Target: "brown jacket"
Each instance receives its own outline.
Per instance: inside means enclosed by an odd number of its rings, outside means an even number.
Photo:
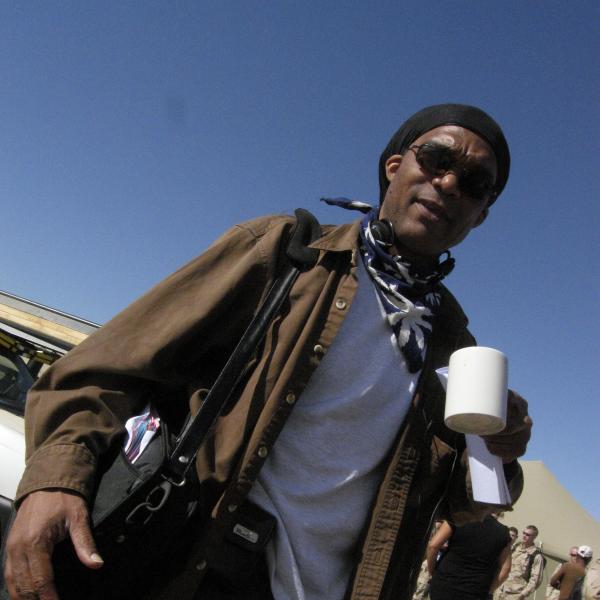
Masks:
[[[195,412],[277,273],[293,221],[290,217],[265,217],[233,227],[204,253],[156,286],[57,363],[39,381],[29,395],[26,414],[27,466],[17,494],[19,499],[34,490],[51,487],[69,488],[90,497],[97,461],[110,445],[120,443],[125,419],[140,411],[150,395],[164,411],[186,404]],[[324,236],[312,245],[321,251],[317,266],[299,277],[280,315],[276,318],[236,397],[197,456],[197,472],[203,485],[204,505],[210,507],[216,527],[242,504],[278,434],[312,374],[331,345],[356,292],[358,223],[324,228]],[[417,576],[434,513],[443,514],[458,524],[482,516],[490,508],[471,501],[463,438],[443,426],[444,397],[434,369],[447,364],[451,351],[475,343],[466,328],[467,320],[454,298],[444,289],[441,313],[430,338],[426,363],[408,415],[399,433],[371,513],[365,516],[365,526],[348,597],[354,599],[409,598]],[[203,579],[207,548],[203,540],[195,546],[182,582],[161,597],[177,597]],[[515,501],[520,492],[521,472],[516,462],[506,468]]]

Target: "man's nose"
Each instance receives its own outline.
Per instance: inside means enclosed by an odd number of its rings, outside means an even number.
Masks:
[[[460,194],[459,179],[457,175],[452,171],[446,171],[446,172],[435,177],[432,182],[436,188],[438,188],[444,195],[457,196]]]

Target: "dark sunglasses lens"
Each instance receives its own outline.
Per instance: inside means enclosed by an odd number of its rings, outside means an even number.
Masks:
[[[453,154],[450,148],[444,146],[432,144],[423,144],[419,149],[416,156],[418,163],[427,170],[434,173],[444,171],[449,169],[453,166],[455,162]]]
[[[491,194],[493,189],[492,179],[489,173],[482,169],[478,169],[474,170],[464,170],[460,179],[460,186],[464,193],[473,198],[482,198]]]
[[[455,152],[450,147],[442,145],[426,143],[419,147],[416,156],[417,161],[420,166],[427,171],[433,174],[439,174],[448,171],[453,171],[458,175],[460,188],[467,195],[473,198],[483,198],[493,194],[493,181],[489,172],[481,168],[466,169],[459,166],[460,161]]]

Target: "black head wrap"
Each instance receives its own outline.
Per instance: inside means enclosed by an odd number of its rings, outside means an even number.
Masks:
[[[388,158],[395,154],[402,154],[415,140],[428,131],[444,125],[456,125],[472,131],[487,141],[495,153],[497,164],[496,195],[500,194],[507,182],[510,166],[510,155],[508,145],[500,126],[486,113],[477,107],[459,104],[441,104],[428,107],[416,113],[407,120],[392,137],[380,158],[379,165],[380,200],[382,203],[389,184],[384,166]]]

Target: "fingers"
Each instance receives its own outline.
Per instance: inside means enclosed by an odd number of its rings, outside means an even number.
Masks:
[[[98,553],[89,523],[89,515],[86,507],[83,505],[74,510],[67,525],[69,530],[72,543],[79,560],[88,568],[97,569],[103,566],[103,560]]]
[[[30,580],[33,586],[33,590],[36,595],[34,597],[40,600],[60,600],[54,584],[54,575],[51,560],[51,548],[45,548],[41,547],[39,552],[32,554],[29,558],[29,562]]]
[[[7,551],[4,575],[6,586],[9,593],[10,600],[17,600],[20,598],[26,598],[27,590],[19,589],[17,582],[22,581],[28,581],[31,579],[29,571],[28,562],[25,556],[11,552],[9,542],[7,542]]]
[[[15,543],[15,538],[11,536],[7,543],[7,554],[5,574],[5,579],[11,600],[59,600],[54,584],[54,580],[51,562],[51,555],[46,541],[41,539],[21,544]],[[28,553],[27,548],[34,550]]]
[[[505,429],[495,435],[483,436],[488,448],[491,453],[501,457],[506,462],[510,462],[526,453],[527,444],[531,436],[531,431],[533,423],[531,418],[528,414],[528,402],[518,394],[509,389],[507,412],[507,420]]]
[[[508,441],[494,441],[485,439],[486,445],[489,451],[493,454],[502,458],[503,462],[508,463],[516,459],[525,454],[527,446],[528,437],[522,437],[520,440],[515,437]]]
[[[486,436],[484,439],[489,450],[493,454],[502,457],[505,462],[509,462],[525,454],[531,434],[531,419],[527,417],[528,423],[523,423],[523,428],[509,432],[504,432],[491,436]]]
[[[528,415],[528,402],[520,395],[512,390],[508,390],[507,407],[507,421],[514,420],[519,421]]]
[[[11,600],[59,600],[54,583],[54,574],[51,560],[54,546],[69,535],[79,559],[88,568],[100,568],[103,563],[97,552],[90,527],[87,507],[83,498],[76,494],[58,490],[45,490],[32,493],[24,499],[18,511],[7,541],[7,552],[5,576]]]

